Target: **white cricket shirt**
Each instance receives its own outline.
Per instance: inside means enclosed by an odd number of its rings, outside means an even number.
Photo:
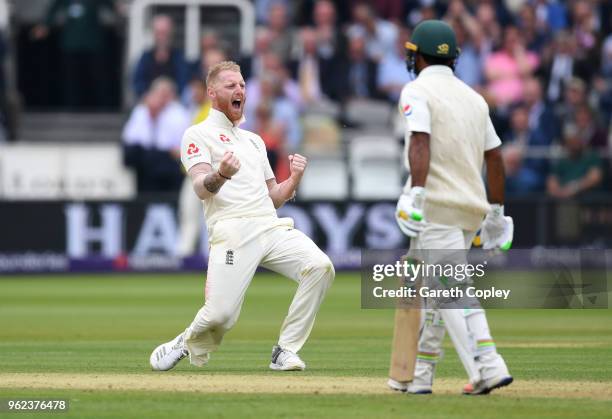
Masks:
[[[239,159],[241,166],[238,172],[222,186],[218,193],[203,201],[206,221],[209,230],[218,221],[225,219],[268,216],[277,217],[276,212],[267,187],[266,181],[275,177],[268,161],[264,142],[259,136],[251,132],[238,128],[239,120],[235,125],[223,113],[212,108],[206,120],[187,129],[183,137],[181,147],[181,160],[186,171],[198,163],[209,163],[216,172],[226,151],[231,151]]]
[[[434,223],[455,226],[472,231],[477,230],[490,207],[486,195],[482,174],[484,152],[499,146],[501,142],[494,129],[490,119],[488,106],[481,96],[455,76],[449,66],[435,65],[424,68],[415,80],[405,85],[402,91],[399,104],[399,109],[406,119],[406,150],[405,155],[407,160],[409,140],[412,132],[421,132],[430,134],[430,167],[425,186],[427,191],[424,212],[426,220]],[[411,179],[409,178],[404,190],[406,192],[410,189]]]

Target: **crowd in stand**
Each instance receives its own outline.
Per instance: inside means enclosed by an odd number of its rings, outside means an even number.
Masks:
[[[201,60],[188,64],[179,49],[172,45],[172,21],[166,16],[158,16],[152,21],[155,43],[152,49],[143,53],[133,72],[133,92],[142,98],[157,77],[167,77],[175,82],[178,99],[194,114],[203,98],[194,99],[193,80],[201,81],[210,65],[224,59],[234,59],[240,63],[247,85],[246,128],[259,131],[266,142],[273,166],[282,174],[285,154],[299,148],[303,137],[301,117],[311,109],[327,101],[340,109],[337,121],[340,125],[358,125],[360,121],[348,121],[342,110],[353,99],[386,101],[395,107],[402,87],[412,76],[405,70],[404,42],[410,38],[410,29],[423,18],[443,18],[455,29],[461,51],[456,67],[456,75],[482,94],[489,104],[496,128],[502,140],[508,178],[508,195],[521,195],[546,191],[551,196],[562,198],[603,188],[608,167],[602,159],[608,149],[612,108],[612,10],[606,2],[579,0],[564,2],[542,0],[474,1],[377,0],[368,2],[345,0],[306,0],[299,2],[276,0],[255,1],[257,21],[254,52],[248,56],[238,56],[214,32],[204,31],[201,44]],[[180,141],[178,126],[175,140]]]
[[[240,63],[247,86],[246,128],[258,131],[265,140],[271,161],[281,179],[286,171],[286,154],[301,148],[304,135],[304,116],[314,109],[331,109],[338,127],[359,127],[359,121],[347,118],[346,105],[354,100],[376,100],[395,107],[402,87],[412,77],[405,69],[403,44],[409,39],[411,30],[421,19],[442,18],[454,28],[461,51],[455,70],[457,76],[482,94],[489,104],[496,129],[503,141],[503,153],[507,170],[509,196],[544,192],[560,198],[609,188],[609,166],[604,158],[610,150],[612,107],[612,3],[599,0],[368,0],[254,0],[257,21],[253,54],[242,56],[211,28],[202,28],[200,58],[189,63],[173,35],[175,22],[167,15],[155,15],[151,21],[154,45],[143,53],[130,71],[131,92],[137,103],[125,128],[126,161],[139,172],[139,186],[142,191],[152,188],[176,189],[180,178],[178,163],[170,181],[161,183],[145,179],[146,151],[154,150],[152,161],[174,161],[185,125],[204,119],[210,107],[203,83],[208,67],[227,58]],[[62,48],[71,59],[67,61],[70,74],[81,74],[74,66],[91,64],[97,90],[89,91],[66,80],[67,101],[78,103],[81,94],[107,101],[104,74],[95,68],[102,37],[82,34],[99,27],[101,9],[115,10],[127,1],[53,0],[42,25],[36,25],[29,35],[41,40],[55,22],[63,22]]]

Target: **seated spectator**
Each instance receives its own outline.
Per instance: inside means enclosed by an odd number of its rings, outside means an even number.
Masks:
[[[369,57],[366,52],[366,42],[364,38],[359,36],[354,36],[349,39],[348,56],[348,62],[345,71],[345,85],[343,97],[345,101],[351,98],[378,98],[381,96],[378,91],[376,82],[378,77],[377,75],[378,69],[377,63]]]
[[[406,64],[406,53],[405,44],[410,38],[410,33],[406,28],[402,28],[399,32],[395,47],[392,51],[389,51],[380,62],[378,66],[377,79],[377,89],[387,97],[390,102],[397,104],[404,85],[413,79],[412,75],[407,71]]]
[[[547,160],[541,156],[535,157],[526,156],[525,153],[532,153],[542,149],[542,146],[548,146],[549,143],[540,143],[541,139],[530,129],[528,109],[522,105],[512,109],[510,121],[510,129],[503,138],[504,150],[504,156],[511,168],[509,177],[511,178],[508,182],[511,192],[516,194],[539,191],[543,189],[546,177],[547,167],[548,169]]]
[[[166,77],[172,80],[176,85],[179,96],[187,83],[189,70],[182,51],[172,46],[173,24],[171,18],[166,15],[158,15],[153,18],[152,26],[153,30],[154,44],[152,48],[143,52],[135,67],[132,80],[132,86],[137,98],[141,98],[148,89],[153,81],[159,77]]]
[[[378,62],[382,59],[385,53],[394,49],[398,32],[397,27],[390,22],[381,19],[377,17],[371,5],[365,2],[359,2],[353,6],[352,12],[353,22],[349,27],[347,31],[348,37],[352,39],[359,38],[363,39],[365,43],[365,50],[369,59]]]
[[[552,144],[560,136],[559,123],[553,108],[543,98],[542,84],[538,78],[529,78],[524,81],[524,103],[528,111],[529,128],[532,136],[531,145],[544,146]]]
[[[596,191],[602,183],[602,162],[599,156],[580,138],[578,130],[575,125],[567,125],[564,129],[564,150],[567,155],[558,161],[553,167],[550,175],[547,181],[547,191],[550,196],[563,199],[570,198]]]
[[[578,108],[582,106],[588,106],[587,99],[587,84],[581,79],[577,78],[573,78],[564,85],[563,99],[562,102],[558,103],[555,108],[555,112],[556,116],[559,121],[572,121]]]
[[[523,99],[524,88],[523,83],[524,78],[531,76],[538,65],[538,59],[537,55],[531,52],[527,51],[523,40],[521,34],[515,26],[507,26],[504,31],[504,40],[502,49],[490,55],[486,60],[484,69],[487,82],[487,89],[492,95],[497,106],[507,106]]]
[[[521,144],[514,143],[503,146],[502,153],[506,179],[505,177],[506,194],[514,197],[537,192],[541,190],[544,182],[544,177],[539,173],[531,168],[525,166],[525,149]]]
[[[584,105],[577,108],[574,118],[574,122],[578,131],[578,135],[581,140],[590,147],[596,149],[604,149],[608,147],[606,129],[602,127],[596,118],[594,112],[590,107]]]
[[[134,108],[123,130],[122,138],[124,145],[124,160],[126,165],[134,169],[136,173],[139,193],[146,192],[174,192],[179,190],[183,177],[178,159],[178,152],[183,134],[190,124],[190,119],[188,113],[176,99],[176,89],[173,82],[166,78],[158,78],[152,84],[141,103]]]

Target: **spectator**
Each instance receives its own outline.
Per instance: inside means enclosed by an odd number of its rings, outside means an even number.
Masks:
[[[569,32],[563,31],[559,31],[556,35],[552,45],[552,51],[550,58],[546,58],[542,66],[541,71],[547,80],[547,96],[550,101],[558,101],[561,97],[564,85],[573,77],[578,73],[583,75],[587,72],[579,67],[589,64],[580,62],[575,59],[577,46],[575,38]]]
[[[405,44],[410,38],[410,32],[405,28],[400,29],[395,48],[384,56],[378,66],[377,79],[377,89],[387,97],[389,101],[396,105],[399,100],[400,94],[405,84],[412,80],[412,75],[406,70],[406,53]]]
[[[553,0],[537,0],[535,3],[535,8],[538,27],[544,28],[546,30],[550,30],[554,33],[567,28],[567,11],[564,2]]]
[[[455,74],[464,82],[474,88],[479,86],[483,83],[482,64],[482,58],[479,51],[479,47],[472,41],[472,36],[468,31],[465,19],[455,18],[452,22],[452,26],[456,34],[457,44],[461,51],[456,63]]]
[[[547,190],[549,195],[556,198],[565,199],[596,191],[599,187],[602,181],[602,162],[598,155],[580,138],[578,130],[575,125],[566,125],[564,129],[564,149],[566,156],[561,159],[554,165],[550,176],[547,181]]]
[[[193,79],[189,84],[189,92],[192,94],[187,109],[193,123],[194,124],[201,122],[206,119],[211,107],[211,102],[207,93],[207,89],[205,79],[201,78]]]
[[[172,46],[173,24],[171,18],[166,15],[156,15],[153,19],[152,26],[153,30],[154,44],[152,48],[144,52],[138,61],[134,71],[132,83],[135,94],[138,98],[142,97],[149,88],[153,80],[162,77],[166,77],[172,80],[176,84],[179,95],[181,94],[187,82],[189,69],[181,50]]]
[[[503,48],[497,52],[490,55],[485,62],[485,73],[488,83],[487,88],[492,95],[497,106],[507,106],[523,99],[524,87],[523,82],[524,78],[531,76],[538,65],[538,57],[533,53],[526,50],[522,37],[518,29],[513,26],[505,27],[504,34]]]
[[[584,81],[578,78],[572,78],[565,86],[563,98],[563,101],[556,106],[555,112],[558,120],[563,122],[568,121],[572,121],[577,110],[581,106],[588,105],[587,100],[587,87]]]
[[[291,63],[291,67],[293,78],[297,80],[300,87],[301,96],[305,106],[310,106],[315,105],[323,100],[339,98],[338,84],[342,82],[339,78],[342,76],[335,70],[333,58],[327,59],[321,56],[317,47],[317,35],[313,28],[305,27],[300,32],[300,51],[299,58]]]
[[[607,148],[607,134],[605,129],[601,127],[598,120],[595,117],[593,110],[589,106],[584,105],[577,107],[573,123],[574,122],[578,131],[578,136],[583,143],[594,149],[603,149]]]
[[[338,55],[345,52],[347,43],[346,37],[337,24],[337,10],[331,0],[317,0],[314,7],[313,21],[317,39],[317,46],[319,56],[325,59],[337,59]]]
[[[207,52],[213,50],[218,51],[223,54],[220,41],[216,32],[208,30],[203,33],[200,42],[200,58],[189,64],[189,79],[198,78],[205,78],[208,70],[205,60]]]
[[[541,174],[525,166],[525,147],[519,144],[512,143],[503,146],[502,153],[506,178],[505,182],[507,195],[515,197],[536,193],[541,190],[544,179]]]
[[[202,52],[203,56],[198,63],[198,71],[193,73],[191,80],[199,80],[201,81],[205,79],[209,69],[216,64],[227,59],[226,55],[222,50],[215,48],[210,48]],[[193,101],[194,94],[191,90],[193,86],[199,87],[198,85],[190,82],[184,90],[180,100],[184,103],[186,107],[191,109],[194,106]]]
[[[361,38],[364,40],[366,53],[369,59],[379,63],[385,53],[394,49],[398,33],[397,27],[393,24],[377,17],[371,6],[367,3],[363,2],[359,2],[352,8],[353,22],[349,27],[347,31],[348,37],[352,39]]]
[[[278,174],[278,169],[279,157],[282,155],[285,141],[284,136],[284,127],[273,119],[273,104],[267,100],[259,103],[255,110],[255,123],[254,125],[265,144],[268,159],[275,174]]]
[[[270,31],[271,40],[270,41],[270,50],[278,55],[281,59],[283,63],[288,63],[291,58],[292,50],[295,40],[294,31],[290,24],[288,17],[287,5],[282,2],[275,2],[270,5],[268,16],[268,27]]]
[[[174,84],[169,78],[158,78],[152,84],[141,103],[134,108],[123,130],[124,158],[126,165],[134,169],[136,173],[139,193],[146,192],[174,192],[179,190],[183,177],[177,158],[181,139],[184,132],[190,124],[189,116],[186,110],[176,100],[176,89]]]
[[[588,75],[580,75],[589,84],[596,68],[598,67],[599,61],[597,46],[598,46],[597,40],[598,22],[594,13],[594,7],[590,2],[583,0],[578,0],[573,3],[572,8],[572,31],[577,44],[576,57],[578,60],[585,61],[591,65],[586,68],[591,70]]]
[[[84,107],[109,107],[111,104],[109,71],[106,67],[105,53],[108,45],[108,36],[105,23],[101,16],[112,16],[115,11],[113,2],[109,0],[83,0],[79,1],[63,0],[53,0],[47,12],[45,22],[33,28],[32,36],[38,40],[46,38],[49,34],[50,28],[59,27],[62,76],[62,104],[66,107],[73,109]]]
[[[258,77],[247,80],[247,89],[249,92],[249,99],[245,104],[245,113],[247,116],[247,125],[249,124],[248,115],[254,115],[254,109],[261,100],[262,95],[260,87],[260,80],[265,75],[269,75],[276,78],[283,96],[290,100],[297,109],[301,110],[303,101],[301,95],[299,86],[294,80],[289,77],[289,71],[284,65],[279,56],[273,52],[269,52],[262,57],[263,73]]]
[[[537,53],[541,51],[547,40],[547,33],[544,27],[538,25],[535,7],[529,3],[524,3],[521,7],[518,14],[518,26],[525,40],[526,48],[530,51]]]
[[[512,193],[519,194],[538,191],[543,189],[546,176],[547,166],[547,162],[545,156],[532,157],[528,155],[539,152],[550,143],[542,143],[543,139],[538,137],[536,132],[530,129],[530,125],[528,107],[521,105],[514,108],[511,114],[509,131],[503,136],[504,152],[504,158],[509,165],[509,176],[508,184]]]
[[[376,86],[378,68],[376,62],[368,57],[366,50],[366,42],[364,38],[359,36],[354,36],[349,39],[348,58],[348,64],[346,69],[345,82],[346,84],[343,96],[345,100],[352,98],[376,98],[380,97]]]
[[[527,78],[524,83],[524,102],[527,108],[528,116],[528,123],[532,138],[531,145],[546,146],[552,144],[554,140],[558,138],[560,134],[559,129],[559,122],[552,107],[543,99],[542,85],[539,79],[535,78]]]
[[[283,144],[279,145],[279,149],[293,151],[298,150],[301,142],[302,136],[299,107],[286,93],[283,87],[282,77],[279,73],[267,72],[262,75],[257,81],[257,90],[258,94],[255,101],[252,95],[247,103],[251,102],[251,105],[245,108],[246,116],[245,128],[250,130],[255,128],[254,124],[257,106],[261,103],[268,102],[272,110],[273,120],[277,126],[283,127],[283,136],[287,141]],[[285,161],[281,159],[281,163],[285,165]]]
[[[255,36],[254,49],[252,55],[244,56],[240,59],[240,65],[241,71],[245,80],[258,77],[263,69],[263,57],[269,52],[272,39],[271,31],[265,26],[256,28]]]

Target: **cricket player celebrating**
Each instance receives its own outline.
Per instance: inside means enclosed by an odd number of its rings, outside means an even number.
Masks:
[[[259,265],[293,279],[299,285],[281,329],[278,344],[273,347],[270,368],[274,370],[305,370],[305,364],[297,354],[309,336],[319,307],[334,278],[335,271],[328,257],[303,233],[293,228],[293,219],[277,217],[276,210],[294,196],[307,164],[306,158],[297,154],[290,155],[290,177],[278,185],[268,160],[263,140],[253,133],[237,127],[244,120],[243,111],[246,98],[245,84],[238,65],[233,62],[226,61],[213,66],[209,71],[206,82],[213,106],[206,120],[187,129],[182,140],[181,160],[192,181],[195,192],[203,202],[210,243],[210,252],[205,292],[205,303],[187,329],[171,341],[160,345],[151,353],[150,364],[154,370],[164,371],[169,370],[188,354],[192,365],[203,366],[238,319],[245,293]]]
[[[411,41],[406,43],[408,69],[416,73],[417,78],[404,87],[400,100],[400,111],[405,115],[407,124],[406,135],[407,161],[411,175],[397,204],[396,219],[402,232],[411,238],[410,250],[440,250],[469,249],[478,229],[481,228],[484,249],[510,249],[513,233],[512,218],[504,216],[504,172],[500,150],[501,142],[494,130],[485,100],[453,74],[455,61],[459,53],[453,29],[443,21],[429,20],[420,23],[414,30]],[[476,308],[425,310],[422,316],[416,365],[412,382],[402,382],[392,376],[388,383],[391,388],[416,394],[431,393],[435,366],[441,354],[441,346],[446,327],[470,380],[463,392],[469,394],[485,394],[496,388],[510,384],[513,380],[491,337],[485,314],[478,302]],[[483,161],[486,165],[488,189],[488,199],[481,173]]]

